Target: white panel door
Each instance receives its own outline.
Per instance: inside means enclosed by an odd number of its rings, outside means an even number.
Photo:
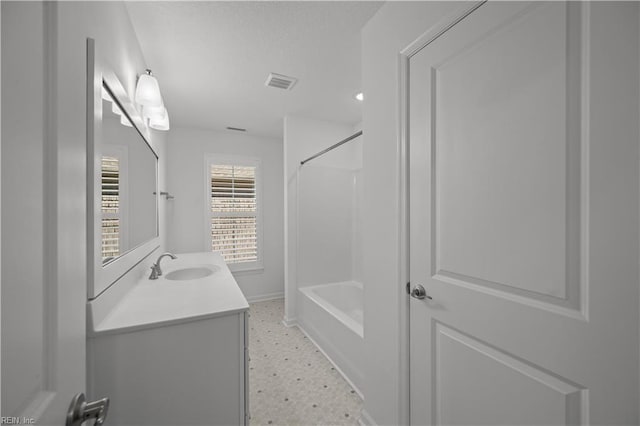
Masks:
[[[2,173],[2,416],[0,424],[63,425],[72,397],[85,389],[86,236],[84,230],[86,215],[84,195],[84,141],[53,137],[56,130],[53,103],[56,99],[55,44],[58,39],[56,20],[58,4],[54,2],[2,2],[2,100],[3,112],[2,143],[3,156]],[[86,119],[82,115],[76,118],[80,124]]]
[[[409,271],[411,286],[422,285],[429,298],[410,298],[410,411],[412,424],[527,425],[638,424],[639,341],[638,254],[638,5],[634,3],[518,3],[489,2],[480,6],[446,31],[446,25],[425,35],[408,59]]]

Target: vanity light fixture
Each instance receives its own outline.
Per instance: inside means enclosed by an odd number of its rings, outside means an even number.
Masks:
[[[136,87],[134,99],[136,104],[141,110],[143,118],[148,119],[148,124],[152,129],[165,131],[169,129],[169,120],[168,113],[164,104],[157,79],[153,76],[151,70],[147,69],[139,78]]]
[[[130,122],[128,117],[124,114],[121,114],[120,123],[125,126],[128,127],[133,127],[132,123]]]
[[[145,74],[141,75],[138,80],[135,93],[135,102],[142,107],[142,113],[143,117],[149,120],[148,124],[152,129],[165,131],[169,129],[169,117],[162,98],[157,80],[152,74],[151,70],[147,69]]]
[[[101,98],[106,101],[112,102],[112,97],[104,87],[102,87],[101,94]]]
[[[112,104],[112,113],[116,114],[117,115],[122,115],[122,112],[119,106],[114,102]]]
[[[162,99],[157,79],[152,74],[151,70],[147,69],[145,74],[141,75],[138,80],[135,93],[135,99],[136,103],[143,106],[158,107],[162,105]]]
[[[162,118],[150,118],[149,121],[149,125],[152,129],[164,131],[169,130],[170,126],[168,113],[165,112],[164,117]]]
[[[142,111],[143,117],[151,119],[156,120],[162,120],[167,113],[166,109],[162,103],[161,105],[157,107],[147,106],[143,106]]]

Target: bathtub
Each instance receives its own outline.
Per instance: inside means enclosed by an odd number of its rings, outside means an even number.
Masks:
[[[314,342],[337,367],[359,394],[363,384],[362,360],[364,355],[363,326],[363,284],[355,281],[341,282],[309,286],[298,289],[302,296],[297,299],[297,324]]]

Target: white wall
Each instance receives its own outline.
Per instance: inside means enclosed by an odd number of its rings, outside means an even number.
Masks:
[[[354,219],[354,200],[355,196],[354,179],[354,172],[348,169],[319,166],[310,163],[302,167],[298,175],[300,187],[298,213],[299,222],[298,231],[298,272],[297,279],[298,288],[311,285],[352,280],[353,264],[353,251],[352,242]]]
[[[167,187],[167,167],[168,155],[167,151],[168,139],[170,132],[151,130],[151,137],[154,143],[154,147],[159,158],[158,165],[158,191],[164,191]],[[158,218],[160,245],[158,252],[162,252],[166,251],[168,226],[167,219],[167,210],[170,205],[168,200],[164,197],[160,197],[158,204]]]
[[[50,3],[2,2],[2,87],[2,100],[5,117],[3,121],[2,210],[3,233],[2,284],[3,415],[11,415],[36,385],[41,389],[45,380],[69,385],[58,389],[63,396],[85,390],[84,371],[85,308],[87,299],[86,164],[86,37],[94,38],[100,55],[109,63],[129,94],[133,94],[137,75],[145,70],[146,64],[124,4],[120,2],[64,2]],[[30,367],[28,357],[35,356],[41,360],[44,331],[65,337],[65,345],[45,345],[56,365],[50,375],[36,367],[23,373],[20,366]],[[55,301],[59,310],[44,311],[43,306],[47,293],[64,295]],[[60,405],[52,410],[64,414],[69,401],[58,398]],[[15,120],[7,120],[7,111],[15,111]],[[20,383],[26,384],[24,389],[16,389]],[[12,334],[19,340],[10,341]],[[73,369],[77,374],[65,374]]]
[[[206,154],[217,154],[256,157],[261,158],[262,176],[263,263],[263,271],[234,272],[234,276],[244,294],[250,301],[268,297],[282,296],[284,289],[283,192],[282,172],[283,166],[282,142],[278,140],[262,138],[235,132],[202,130],[182,128],[173,128],[167,142],[167,181],[166,188],[176,199],[167,202],[168,239],[167,248],[174,253],[190,252],[207,250],[204,236],[209,232],[205,227],[205,204],[207,200],[203,197],[204,179],[204,159]]]
[[[298,287],[316,284],[353,280],[362,282],[362,208],[363,196],[362,173],[362,150],[363,136],[342,145],[300,167],[298,174],[298,228],[297,270]],[[351,128],[350,135],[361,130],[361,122]]]
[[[301,161],[353,134],[353,126],[293,116],[286,116],[284,120],[284,166],[285,220],[285,323],[292,323],[296,319],[295,305],[297,282],[297,271],[298,255],[297,251],[298,237],[297,230],[298,226],[297,199],[298,171]],[[330,165],[349,168],[353,165],[353,156],[340,156],[334,158],[331,153],[313,160],[314,165]],[[354,154],[360,150],[353,148],[346,148],[351,149]]]
[[[398,53],[441,19],[462,5],[456,2],[387,2],[364,27],[362,35],[363,56],[362,60],[364,101],[363,110],[363,126],[366,141],[363,145],[364,215],[363,232],[364,236],[363,275],[365,284],[364,303],[365,353],[376,355],[365,358],[365,385],[363,391],[365,398],[363,421],[367,423],[388,424],[401,424],[407,420],[406,403],[408,397],[405,384],[401,379],[402,358],[401,337],[401,304],[406,303],[404,283],[400,282],[399,237],[399,216],[398,71]],[[385,202],[380,201],[383,193]]]
[[[351,275],[353,280],[363,283],[363,237],[364,201],[364,191],[363,170],[360,169],[353,172],[353,188],[352,211],[351,249],[352,265],[352,270]]]
[[[365,211],[364,210],[364,196],[363,161],[363,145],[366,138],[364,134],[351,143],[355,151],[354,160],[354,182],[355,190],[353,202],[352,250],[352,277],[354,281],[363,282],[363,223]],[[362,120],[352,127],[353,133],[363,130],[363,124]]]

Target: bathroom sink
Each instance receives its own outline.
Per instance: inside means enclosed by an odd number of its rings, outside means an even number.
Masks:
[[[219,270],[219,266],[212,265],[211,266],[201,267],[191,267],[175,270],[168,273],[164,276],[167,280],[180,281],[193,280],[203,278],[211,275]]]

